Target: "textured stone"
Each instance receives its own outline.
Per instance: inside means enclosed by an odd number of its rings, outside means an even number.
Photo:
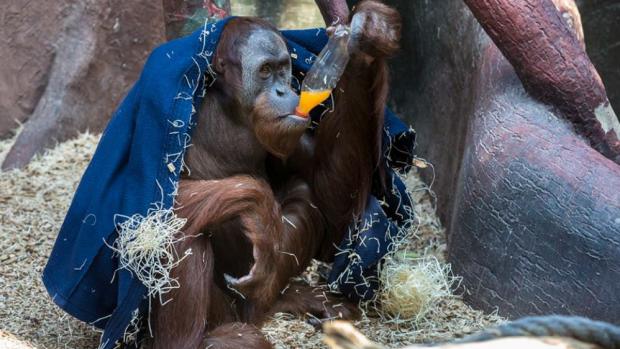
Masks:
[[[0,5],[3,19],[1,27],[3,39],[0,43],[0,50],[3,56],[0,68],[0,137],[5,136],[17,125],[14,120],[25,122],[23,130],[3,163],[3,168],[21,167],[28,162],[33,155],[59,142],[72,137],[85,130],[100,132],[107,123],[114,109],[136,79],[146,57],[153,47],[164,40],[163,10],[161,2],[146,1],[94,0],[77,1],[69,0],[58,0],[42,2],[26,2],[19,0],[7,0]]]
[[[463,276],[464,296],[467,302],[488,311],[498,310],[500,315],[514,318],[534,314],[577,314],[618,323],[620,309],[620,225],[620,167],[594,150],[585,140],[576,135],[572,126],[551,108],[536,101],[526,93],[513,68],[486,35],[462,1],[389,0],[400,12],[413,18],[404,22],[402,54],[393,60],[391,102],[398,113],[411,121],[418,132],[418,155],[429,159],[435,168],[423,170],[427,183],[433,179],[441,219],[448,228],[448,258],[457,274]],[[582,15],[587,29],[589,14]]]

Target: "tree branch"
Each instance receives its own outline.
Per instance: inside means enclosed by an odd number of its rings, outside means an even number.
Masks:
[[[345,0],[315,0],[315,4],[316,3],[327,26],[329,26],[340,23],[346,23],[349,15],[349,9]]]

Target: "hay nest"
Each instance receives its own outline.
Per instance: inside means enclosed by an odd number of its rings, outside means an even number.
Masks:
[[[61,144],[44,155],[36,158],[24,169],[0,173],[0,294],[0,347],[20,349],[43,348],[94,348],[98,345],[99,334],[95,329],[76,320],[64,313],[53,304],[44,289],[40,276],[78,182],[96,147],[99,136],[84,134],[76,139]],[[381,295],[383,306],[378,302],[365,305],[363,318],[354,324],[370,339],[393,347],[423,342],[445,341],[497,323],[502,320],[494,314],[484,314],[465,305],[459,296],[452,294],[454,281],[444,260],[445,242],[442,228],[435,214],[433,195],[415,173],[407,177],[407,184],[416,203],[414,209],[418,220],[412,229],[412,239],[387,260],[381,276],[387,287]],[[262,328],[267,337],[279,348],[325,348],[321,334],[305,321],[286,314],[278,314]],[[318,265],[312,265],[304,277],[312,283],[318,283]],[[14,140],[0,141],[0,160],[1,162]]]
[[[410,258],[404,253],[397,253],[396,255],[389,257],[381,272],[380,278],[382,287],[378,296],[377,310],[380,315],[392,322],[410,322],[419,326],[424,320],[426,315],[443,299],[450,296],[455,284],[458,279],[452,276],[449,265],[440,263],[436,257]]]

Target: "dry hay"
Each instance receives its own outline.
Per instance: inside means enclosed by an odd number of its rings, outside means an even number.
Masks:
[[[172,209],[150,210],[146,217],[138,214],[129,217],[121,215],[114,216],[115,224],[118,228],[118,236],[113,245],[109,246],[119,258],[119,269],[123,268],[131,271],[147,288],[149,298],[157,297],[163,304],[162,295],[180,286],[178,281],[170,275],[173,268],[180,264],[187,256],[191,255],[191,249],[186,250],[183,256],[178,256],[174,247],[183,238],[178,238],[178,233],[185,224],[187,219],[177,217]]]
[[[402,310],[410,310],[416,307],[409,304],[403,304],[400,314],[393,305],[392,312],[379,304],[371,303],[364,305],[362,319],[354,322],[355,327],[371,340],[395,348],[420,343],[432,343],[448,341],[456,337],[460,337],[497,324],[504,320],[495,314],[485,314],[464,304],[460,296],[453,293],[460,279],[451,275],[450,267],[445,261],[446,244],[443,227],[435,213],[434,194],[414,170],[404,179],[414,203],[413,209],[416,215],[416,221],[410,234],[413,238],[387,259],[381,275],[382,280],[396,277],[403,272],[413,273],[418,277],[405,280],[410,288],[415,287],[415,291],[406,288],[385,290],[379,296],[392,302],[422,298],[420,312],[403,313]],[[276,318],[265,325],[263,330],[278,349],[291,348],[328,348],[322,341],[322,336],[302,319],[298,319],[286,314],[279,314]],[[433,170],[429,163],[426,168]],[[317,279],[310,276],[305,279]]]
[[[52,303],[43,287],[40,276],[79,179],[95,149],[99,137],[85,134],[78,138],[64,143],[36,159],[24,169],[0,173],[0,332],[0,347],[20,349],[43,348],[96,348],[100,333],[64,313]],[[372,340],[396,347],[413,343],[442,341],[476,331],[502,320],[497,316],[483,314],[466,306],[459,297],[446,292],[451,286],[450,280],[445,278],[447,267],[444,260],[445,244],[442,228],[435,214],[433,199],[424,183],[414,174],[407,177],[407,183],[416,204],[414,208],[418,222],[413,229],[416,237],[398,252],[405,264],[393,260],[388,262],[393,271],[404,268],[417,268],[419,259],[428,262],[430,257],[437,259],[434,272],[425,274],[441,286],[428,294],[432,295],[423,313],[414,317],[383,311],[370,306],[361,321],[354,324]],[[278,314],[262,329],[266,335],[279,348],[324,348],[320,332],[303,320],[284,314]],[[304,277],[312,283],[318,282],[318,267],[315,263]],[[0,141],[0,161],[1,161],[14,140]]]
[[[388,258],[381,272],[380,277],[382,287],[379,292],[377,310],[381,316],[390,322],[411,322],[416,325],[421,324],[426,316],[438,303],[442,299],[450,296],[455,284],[458,279],[451,275],[450,265],[440,263],[435,256],[411,259],[404,253],[398,253],[394,256]]]

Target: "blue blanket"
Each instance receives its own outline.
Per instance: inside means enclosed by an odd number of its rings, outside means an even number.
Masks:
[[[146,313],[146,288],[129,270],[118,268],[118,258],[110,248],[117,236],[115,217],[138,214],[145,216],[152,210],[171,208],[185,147],[191,135],[192,117],[203,99],[205,78],[221,32],[228,19],[210,24],[188,36],[163,44],[151,53],[138,80],[118,108],[105,130],[92,160],[82,178],[62,226],[43,275],[43,281],[54,302],[71,315],[104,330],[101,349],[112,348],[121,337],[136,311]],[[354,299],[369,299],[377,288],[376,275],[377,264],[386,251],[396,231],[411,219],[411,212],[403,208],[410,202],[403,185],[391,168],[405,170],[410,163],[415,134],[388,111],[385,125],[384,150],[388,172],[393,184],[386,198],[369,198],[368,211],[363,219],[372,221],[369,228],[360,230],[353,224],[341,248],[348,252],[337,254],[330,278],[333,286]],[[300,79],[328,39],[323,29],[283,31],[293,58],[294,72]],[[359,243],[365,237],[375,238],[380,247]],[[362,258],[356,259],[347,258],[353,251]]]

